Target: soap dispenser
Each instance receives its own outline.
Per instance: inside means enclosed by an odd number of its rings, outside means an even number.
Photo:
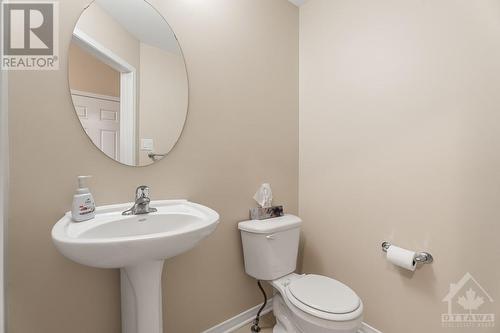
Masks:
[[[74,222],[81,222],[89,220],[95,218],[95,203],[92,195],[90,192],[89,188],[85,186],[85,180],[92,177],[90,176],[78,176],[78,188],[73,198],[72,211],[72,218]]]

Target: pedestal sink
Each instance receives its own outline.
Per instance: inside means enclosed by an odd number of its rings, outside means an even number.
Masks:
[[[192,248],[215,230],[219,220],[218,213],[207,207],[184,200],[168,200],[166,201],[151,201],[151,207],[158,208],[157,212],[146,215],[124,216],[121,213],[131,207],[132,203],[98,207],[96,211],[96,218],[89,221],[77,223],[71,221],[71,213],[67,213],[52,229],[52,239],[58,250],[66,257],[80,264],[101,268],[119,268],[121,272],[122,316],[122,333],[162,333],[162,314],[161,277],[164,260],[180,254]]]

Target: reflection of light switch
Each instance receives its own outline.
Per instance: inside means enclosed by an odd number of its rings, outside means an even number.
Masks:
[[[154,143],[153,139],[141,139],[141,150],[144,151],[154,151]]]

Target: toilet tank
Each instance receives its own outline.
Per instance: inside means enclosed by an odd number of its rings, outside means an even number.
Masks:
[[[247,274],[259,280],[270,281],[274,280],[289,274],[295,271],[300,237],[300,227],[302,222],[299,217],[292,215],[285,215],[285,216],[258,221],[252,220],[240,222],[238,226],[240,230],[242,239],[245,268]]]

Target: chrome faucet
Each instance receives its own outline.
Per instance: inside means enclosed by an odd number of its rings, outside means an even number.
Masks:
[[[136,194],[135,203],[130,209],[123,212],[122,215],[140,215],[152,213],[157,212],[157,208],[150,208],[149,205],[151,201],[149,194],[150,190],[148,186],[141,186],[136,189]]]

